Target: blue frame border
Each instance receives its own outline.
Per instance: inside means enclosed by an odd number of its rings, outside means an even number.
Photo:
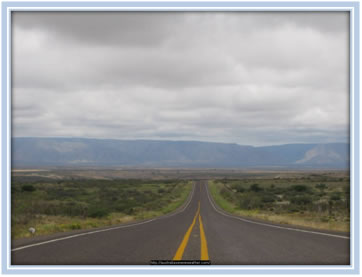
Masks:
[[[260,1],[234,2],[229,1],[207,2],[196,1],[188,2],[174,1],[176,2],[162,1],[147,2],[143,1],[108,2],[62,2],[58,1],[50,2],[42,2],[38,1],[26,2],[21,1],[7,2],[3,1],[1,6],[2,22],[2,49],[1,54],[2,58],[1,115],[1,147],[2,151],[1,162],[1,203],[2,207],[1,222],[1,248],[2,255],[1,268],[2,274],[266,274],[359,274],[360,270],[360,205],[359,201],[360,187],[360,133],[359,124],[360,112],[359,108],[360,74],[360,3],[355,1],[343,2],[323,2],[319,1],[307,2],[283,2],[279,1],[271,2]],[[10,75],[7,64],[10,60],[8,45],[8,26],[8,21],[11,17],[12,10],[69,10],[87,10],[91,8],[97,10],[152,10],[156,11],[183,10],[244,11],[312,11],[321,10],[350,11],[350,115],[351,129],[350,133],[351,145],[351,183],[353,187],[351,198],[352,215],[351,236],[351,266],[230,266],[182,267],[166,266],[161,268],[153,266],[10,266],[10,243],[9,224],[10,220],[8,195],[10,187],[10,176],[11,132],[8,123],[11,119],[10,112],[11,95],[7,92],[11,90]]]
[[[33,1],[29,2],[23,1],[11,1],[2,3],[4,6],[13,8],[20,7],[28,8],[33,7],[39,8],[48,7],[54,8],[69,7],[73,8],[80,7],[88,8],[93,7],[104,8],[102,7],[111,8],[118,7],[122,8],[133,7],[158,8],[168,7],[169,8],[192,8],[196,7],[205,8],[238,8],[236,7],[245,8],[292,8],[296,9],[303,8],[319,8],[317,7],[326,8],[359,8],[359,2],[355,1],[338,1],[334,2],[316,1],[307,2],[303,1],[288,2],[278,1],[268,2],[270,1],[240,1],[236,2],[232,1],[217,1],[213,2],[199,1],[192,1],[188,2],[182,1],[121,1],[114,2],[110,1],[89,1],[91,2],[77,1],[66,2],[60,1]]]

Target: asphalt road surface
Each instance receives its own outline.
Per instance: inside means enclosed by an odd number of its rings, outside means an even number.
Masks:
[[[228,265],[333,265],[350,264],[350,240],[348,234],[303,229],[296,227],[274,224],[233,216],[222,211],[215,205],[208,190],[206,181],[195,182],[193,190],[185,204],[177,211],[169,215],[154,219],[136,223],[108,228],[68,233],[15,241],[12,245],[11,264],[16,265],[134,265],[150,264],[150,260],[210,260],[211,264]]]

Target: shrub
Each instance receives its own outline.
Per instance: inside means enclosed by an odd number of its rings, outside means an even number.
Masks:
[[[350,194],[350,186],[346,186],[346,188],[345,186],[343,190],[346,194]]]
[[[261,186],[260,188],[258,184],[254,184],[250,186],[250,191],[257,192],[264,190],[261,188]]]
[[[128,208],[123,212],[129,215],[135,214],[134,213],[134,208]]]
[[[292,190],[296,191],[297,192],[306,192],[308,189],[308,187],[304,185],[294,185],[293,187],[292,185]]]
[[[220,193],[223,197],[224,198],[231,201],[233,200],[233,196],[232,194],[227,188],[223,187],[220,189]]]
[[[275,201],[275,197],[271,194],[266,194],[262,195],[261,199],[263,203],[271,203]]]
[[[319,184],[317,184],[314,186],[318,189],[323,191],[324,190],[327,188],[327,185],[323,183]]]
[[[32,185],[23,185],[22,187],[22,191],[27,192],[32,192],[36,190],[36,188]]]
[[[291,205],[288,207],[288,211],[293,213],[298,212],[300,211],[298,207],[293,205]]]
[[[341,200],[341,196],[340,193],[336,192],[334,193],[330,196],[330,200],[334,201],[338,201]]]
[[[241,193],[245,192],[245,188],[240,184],[236,184],[238,185],[234,185],[233,187],[237,192]]]
[[[262,200],[260,196],[253,194],[249,193],[247,194],[243,194],[239,201],[239,207],[242,209],[249,209],[247,210],[261,208],[263,205]]]
[[[88,212],[89,217],[98,218],[104,217],[108,215],[109,215],[109,211],[106,209],[102,207],[101,207],[94,206],[90,208]]]
[[[310,196],[306,195],[297,195],[299,196],[295,196],[291,197],[290,201],[292,204],[299,205],[306,205],[312,203],[312,200]]]

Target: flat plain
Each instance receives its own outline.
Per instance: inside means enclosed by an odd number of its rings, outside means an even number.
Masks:
[[[213,264],[349,264],[349,171],[301,171],[193,169],[91,169],[44,168],[40,170],[30,169],[12,171],[12,264],[148,264],[154,259],[177,260],[193,259],[200,260],[211,260]],[[106,251],[105,247],[110,248],[101,260],[96,251]],[[72,242],[81,245],[81,249],[74,249]],[[29,232],[30,226],[36,229],[35,235]],[[122,250],[112,244],[112,240],[118,243]],[[133,256],[128,253],[132,250],[139,255]]]

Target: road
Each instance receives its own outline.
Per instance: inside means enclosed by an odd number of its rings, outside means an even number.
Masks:
[[[27,264],[42,265],[133,265],[150,264],[150,260],[210,260],[211,264],[228,265],[333,265],[349,264],[350,242],[348,235],[339,233],[310,230],[283,225],[272,224],[229,215],[219,209],[212,200],[207,187],[207,181],[197,181],[192,192],[184,206],[172,214],[163,217],[136,223],[109,228],[76,232],[14,242],[12,248],[11,261],[13,265]]]

